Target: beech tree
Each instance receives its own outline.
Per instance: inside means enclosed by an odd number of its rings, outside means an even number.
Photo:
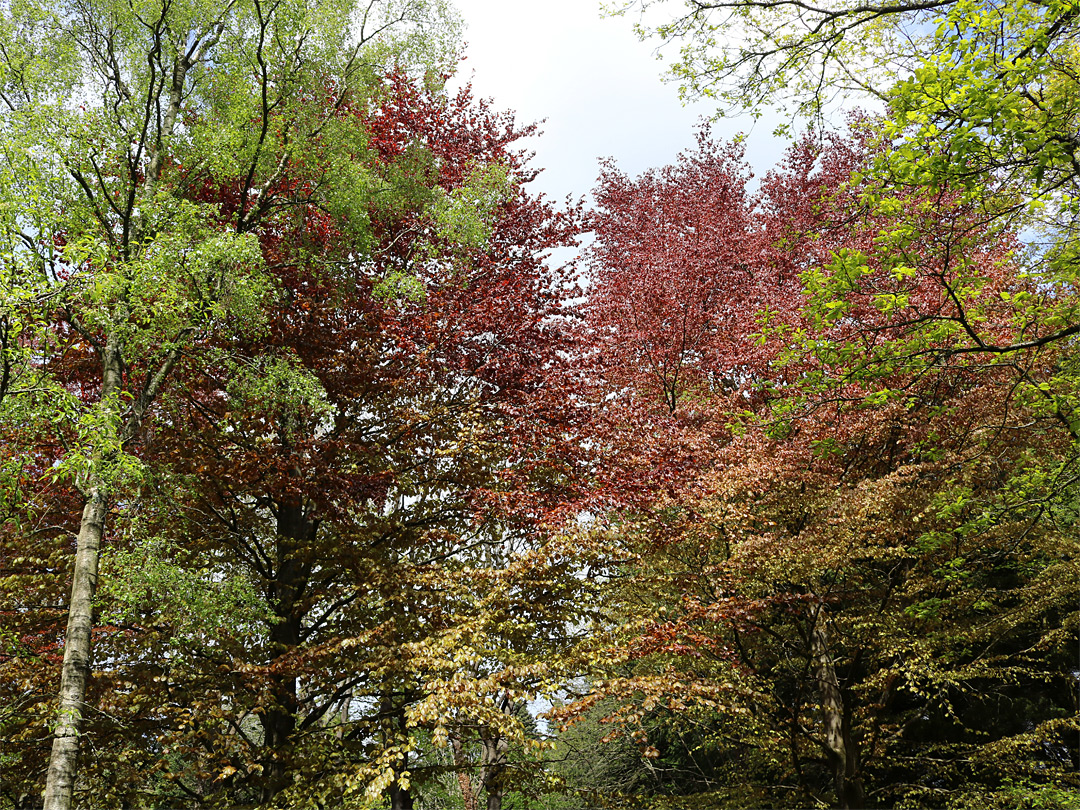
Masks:
[[[300,223],[287,212],[260,235],[290,296],[273,312],[269,335],[244,349],[253,365],[268,355],[295,354],[318,395],[308,402],[281,399],[279,388],[246,382],[244,367],[192,369],[198,382],[179,400],[158,444],[186,499],[158,531],[194,540],[205,565],[224,566],[257,585],[267,612],[262,639],[222,655],[246,663],[233,682],[213,686],[223,691],[196,732],[177,718],[176,736],[189,747],[246,748],[235,757],[263,765],[249,774],[227,772],[234,788],[255,784],[263,800],[306,802],[339,791],[389,795],[394,806],[409,806],[425,772],[411,743],[418,727],[443,737],[456,727],[498,726],[505,736],[522,735],[499,705],[509,690],[516,702],[544,679],[513,667],[520,655],[529,661],[562,633],[557,620],[570,605],[573,582],[553,583],[544,557],[513,561],[535,551],[570,490],[562,458],[546,447],[564,431],[557,389],[548,390],[558,371],[567,278],[543,265],[543,251],[573,238],[574,221],[522,191],[529,173],[515,144],[527,132],[464,93],[451,99],[395,74],[378,104],[345,112],[371,137],[373,173],[384,180],[387,196],[373,198],[369,249],[356,256],[353,236],[316,216]],[[170,669],[169,688],[201,682],[215,658]],[[248,714],[257,716],[263,739],[228,737]],[[529,641],[528,622],[541,622],[551,634]],[[215,190],[229,204],[233,190],[227,183]],[[172,775],[190,786],[195,771]],[[314,182],[297,174],[289,183]]]
[[[887,104],[873,152],[847,187],[853,197],[839,221],[862,223],[862,236],[830,227],[843,238],[820,252],[808,244],[806,324],[763,330],[763,338],[786,336],[785,361],[801,364],[809,383],[779,414],[778,431],[803,431],[827,409],[836,408],[834,434],[819,432],[817,451],[853,459],[841,414],[893,408],[893,428],[901,438],[910,424],[897,408],[929,401],[952,417],[905,451],[907,458],[928,465],[919,481],[947,482],[926,511],[945,523],[936,541],[920,534],[916,549],[945,549],[944,535],[981,539],[989,556],[968,568],[980,547],[954,556],[949,565],[933,573],[946,581],[993,581],[1022,607],[1007,616],[1042,614],[1048,636],[1016,622],[993,643],[1041,651],[1016,669],[1039,681],[1056,666],[1062,651],[1076,649],[1075,616],[1060,612],[1062,594],[1049,583],[1056,566],[1026,568],[1023,578],[992,580],[1012,551],[1073,564],[1076,549],[1071,510],[1075,455],[1073,348],[1075,324],[1075,93],[1075,9],[1072,5],[970,3],[814,5],[688,2],[685,15],[650,32],[685,40],[674,74],[687,94],[718,97],[734,109],[761,109],[785,96],[796,102],[796,112],[820,117],[833,91],[871,93]],[[1057,765],[1042,762],[1023,775],[979,777],[956,802],[1064,801],[1061,784],[1048,776]],[[959,604],[939,593],[905,609],[911,616],[939,617],[938,607]],[[1076,758],[1074,746],[1044,738],[1038,745],[1062,766]],[[957,666],[944,682],[970,665],[941,647],[928,659]],[[1028,707],[1041,733],[1059,734],[1041,710]],[[977,261],[979,246],[998,246],[997,260]],[[984,687],[1002,695],[1005,667]],[[1023,748],[1021,733],[1007,744],[1012,754]],[[992,469],[977,460],[995,456],[1002,465]],[[807,672],[819,666],[808,649]],[[979,752],[970,762],[986,763],[991,757]],[[1030,541],[1043,551],[1022,551]],[[923,452],[940,441],[939,453]],[[992,609],[983,601],[975,614]]]
[[[624,733],[639,746],[647,793],[692,793],[719,806],[799,806],[813,800],[841,807],[935,805],[938,789],[952,792],[959,806],[1008,801],[1020,794],[1052,801],[1069,789],[1073,746],[1065,662],[1076,644],[1072,473],[1073,440],[1067,424],[1033,392],[1049,382],[1053,357],[1032,355],[1021,368],[990,363],[918,363],[911,326],[948,320],[957,303],[947,294],[956,279],[983,278],[963,304],[998,341],[1014,345],[1025,326],[1013,320],[1012,297],[1036,292],[1018,271],[1018,244],[984,219],[982,208],[958,193],[939,193],[930,205],[914,190],[886,217],[851,178],[879,157],[867,134],[820,149],[810,138],[793,149],[781,169],[764,178],[746,233],[727,235],[736,245],[759,239],[747,277],[772,282],[728,294],[752,314],[723,336],[757,346],[757,352],[737,352],[706,367],[715,379],[737,372],[744,390],[697,389],[671,417],[641,415],[665,390],[654,367],[627,356],[646,320],[602,305],[591,309],[607,361],[623,375],[601,400],[611,416],[600,423],[607,447],[652,436],[649,454],[612,454],[627,466],[618,477],[649,482],[591,530],[610,550],[617,584],[604,602],[626,632],[593,676],[591,695],[563,713],[572,718],[602,699],[612,738]],[[637,244],[679,272],[685,252],[665,254],[663,229],[643,223],[637,228],[601,230],[596,278],[661,287],[641,300],[663,299],[664,274],[640,274]],[[873,256],[881,233],[908,227],[907,252],[852,270],[845,256]],[[598,222],[620,222],[635,210],[636,196],[608,194],[626,183],[605,177]],[[686,181],[687,218],[704,195],[694,179],[709,153],[684,155],[665,175]],[[954,332],[926,330],[919,350],[932,353],[950,345]],[[678,349],[660,317],[651,333],[657,344]],[[642,201],[652,198],[651,176],[632,188]],[[989,721],[988,700],[1015,707]],[[722,322],[728,311],[720,298],[707,316]],[[601,284],[592,294],[601,303],[609,291]],[[995,752],[1010,750],[1007,767]]]
[[[680,163],[632,180],[606,165],[600,176],[597,203],[591,222],[598,238],[589,258],[597,291],[590,298],[589,308],[596,326],[595,342],[609,351],[620,351],[619,362],[609,364],[612,375],[639,369],[652,381],[665,407],[672,412],[699,393],[737,388],[739,366],[754,364],[752,345],[743,345],[740,335],[752,331],[735,325],[756,316],[757,289],[763,280],[754,278],[754,270],[748,262],[758,246],[750,222],[750,204],[746,192],[747,174],[738,147],[715,144],[704,129],[699,135],[698,149],[684,156]],[[603,325],[619,323],[618,333],[604,334]],[[727,378],[715,377],[718,370],[727,370]]]
[[[865,171],[876,180],[865,191],[887,215],[896,195],[912,189],[956,195],[979,207],[983,220],[1017,232],[1029,228],[1034,238],[1019,270],[1053,284],[1070,284],[1075,275],[1078,166],[1075,133],[1077,114],[1076,9],[1072,3],[943,2],[814,6],[802,3],[750,3],[734,2],[691,2],[671,23],[638,27],[641,35],[685,42],[671,73],[687,96],[716,98],[726,105],[721,112],[760,111],[787,98],[795,102],[795,113],[815,116],[837,91],[875,97],[886,104],[887,115],[880,134],[889,145]],[[1012,347],[980,336],[978,323],[960,322],[956,340],[967,351],[1002,355],[1031,348],[1030,341],[1066,340],[1076,333],[1075,314],[1066,299],[1053,295],[1019,305],[1015,314],[1040,332]],[[899,228],[883,234],[874,247],[879,259],[902,252],[911,229]],[[961,301],[971,286],[958,282],[953,290]],[[632,2],[622,10],[666,4]]]
[[[438,0],[252,3],[6,5],[0,18],[0,721],[0,803],[50,806],[415,806],[457,785],[464,806],[499,810],[515,788],[539,793],[550,764],[525,708],[539,698],[577,697],[553,715],[583,725],[558,745],[618,746],[577,773],[593,791],[623,783],[655,803],[729,806],[1067,806],[1077,787],[1077,378],[1075,4],[941,2],[819,8],[801,3],[696,3],[658,34],[687,39],[676,73],[687,91],[758,109],[786,92],[818,119],[832,89],[873,93],[888,106],[884,118],[854,117],[850,134],[805,136],[754,191],[738,145],[718,143],[707,131],[673,165],[633,179],[603,165],[579,306],[574,267],[549,267],[546,251],[574,244],[582,218],[528,193],[527,127],[443,83],[457,49],[455,17]]]

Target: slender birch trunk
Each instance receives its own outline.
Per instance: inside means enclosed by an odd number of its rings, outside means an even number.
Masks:
[[[69,810],[72,804],[87,689],[91,668],[92,607],[97,585],[99,560],[110,496],[108,482],[100,475],[101,453],[97,451],[92,462],[84,495],[85,501],[77,543],[65,638],[57,723],[47,773],[44,810]],[[101,402],[110,408],[122,388],[122,345],[117,335],[111,335],[102,353],[102,375]]]
[[[78,540],[65,641],[58,716],[49,763],[44,804],[45,810],[66,810],[71,807],[78,759],[87,685],[90,676],[92,617],[92,606],[97,583],[99,554],[109,500],[103,486],[94,486],[84,506]]]
[[[71,810],[87,689],[91,668],[92,605],[97,584],[99,557],[112,488],[97,468],[103,460],[99,453],[93,461],[84,493],[86,498],[78,537],[61,678],[59,711],[47,773],[44,810]],[[148,150],[150,160],[144,184],[145,196],[153,196],[162,168],[166,143],[173,133],[189,72],[217,41],[224,28],[220,21],[210,29],[209,35],[200,35],[188,53],[180,57],[174,68],[164,120]],[[179,358],[178,345],[191,335],[193,329],[185,328],[176,335],[176,344],[153,374],[148,375],[143,389],[124,418],[117,413],[117,448],[122,449],[141,429],[145,415],[155,400]],[[101,404],[115,409],[123,387],[124,345],[115,330],[107,339],[101,355],[102,365]],[[137,208],[131,208],[126,217],[124,232],[136,244],[144,237],[142,221]],[[125,324],[128,317],[126,298],[122,296],[116,322]],[[130,258],[126,240],[123,259]]]
[[[96,450],[83,491],[85,502],[78,534],[62,666],[59,708],[47,773],[44,810],[71,810],[83,722],[86,693],[91,671],[91,636],[93,628],[92,608],[97,585],[100,551],[112,492],[110,482],[99,471],[106,455]],[[117,433],[114,446],[121,449],[135,437],[141,428],[148,409],[157,397],[179,359],[179,347],[174,347],[147,381],[125,418],[115,420]],[[100,402],[106,407],[115,408],[123,385],[123,345],[116,334],[110,336],[102,353],[102,382]],[[192,331],[185,328],[177,336],[177,343],[183,343]]]

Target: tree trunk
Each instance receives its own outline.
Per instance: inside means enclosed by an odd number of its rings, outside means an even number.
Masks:
[[[301,601],[307,585],[308,568],[299,558],[314,539],[318,523],[308,518],[302,505],[296,503],[280,505],[277,520],[276,560],[277,569],[270,585],[270,602],[276,621],[270,626],[269,635],[272,660],[286,655],[299,645],[304,609]],[[263,802],[268,802],[288,784],[289,752],[296,725],[299,705],[296,676],[286,673],[271,676],[274,703],[260,714],[265,743]]]
[[[92,619],[92,606],[97,583],[99,554],[109,499],[99,481],[91,490],[84,507],[79,532],[64,647],[59,710],[48,768],[44,810],[67,810],[71,807],[78,759],[85,695],[90,674]]]
[[[351,704],[355,690],[355,686],[342,700],[338,715],[338,726],[335,732],[335,736],[340,742],[344,737],[345,729],[348,724]]]
[[[505,772],[509,745],[507,740],[496,732],[487,729],[482,733],[483,755],[482,778],[486,799],[486,810],[502,810],[502,801],[506,793],[505,780]]]
[[[389,790],[391,802],[391,810],[413,810],[414,806],[414,802],[410,790],[401,788],[396,782],[390,786]]]
[[[506,793],[506,774],[509,746],[509,741],[494,728],[483,724],[480,731],[482,745],[481,778],[486,798],[486,810],[501,810],[503,799]],[[515,708],[508,694],[503,694],[500,698],[499,708],[505,715],[512,715]]]
[[[69,810],[72,804],[87,686],[90,676],[91,659],[92,609],[98,578],[98,566],[110,495],[107,482],[101,475],[99,466],[104,460],[99,451],[95,450],[84,495],[85,500],[77,542],[65,640],[59,699],[59,708],[47,773],[44,810]],[[100,402],[109,408],[121,390],[123,369],[122,342],[117,334],[109,336],[102,354],[102,381]]]
[[[464,805],[464,810],[476,810],[476,797],[472,787],[472,783],[469,773],[468,764],[464,754],[464,747],[461,731],[450,736],[454,760],[454,764],[457,770],[457,778]]]
[[[864,807],[865,799],[859,769],[857,747],[851,737],[850,728],[842,693],[828,646],[828,636],[824,624],[824,618],[819,611],[815,619],[811,635],[811,648],[818,682],[825,742],[833,772],[838,807],[842,810],[857,810]]]

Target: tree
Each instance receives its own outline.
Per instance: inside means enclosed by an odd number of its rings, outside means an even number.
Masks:
[[[96,756],[90,768],[93,801],[313,804],[388,796],[394,807],[407,807],[441,768],[416,747],[454,726],[477,730],[500,750],[525,738],[521,721],[502,710],[545,688],[558,661],[540,662],[561,644],[581,587],[555,549],[542,550],[573,490],[571,457],[558,454],[569,430],[560,384],[566,299],[572,292],[563,271],[546,267],[544,250],[574,240],[576,217],[524,192],[531,174],[516,143],[529,132],[464,92],[448,99],[436,83],[393,71],[349,98],[317,94],[303,109],[336,137],[313,139],[306,154],[264,188],[275,203],[251,227],[279,295],[263,307],[264,328],[256,335],[219,334],[179,362],[176,385],[160,398],[141,459],[149,470],[132,511],[117,524],[122,542],[105,559],[111,576],[101,595],[99,706],[107,712],[92,723]],[[246,196],[245,174],[186,162],[175,169],[187,195],[232,223]],[[339,216],[341,188],[326,184],[326,160],[350,166],[363,193]],[[491,769],[490,794],[500,797],[516,776],[514,762]]]
[[[914,2],[818,6],[788,1],[756,2],[687,3],[687,12],[671,23],[639,28],[639,33],[686,42],[672,73],[688,96],[718,97],[732,109],[757,111],[784,96],[796,101],[796,113],[820,115],[832,92],[852,90],[884,100],[889,115],[882,132],[884,148],[867,172],[877,181],[864,191],[885,214],[896,196],[920,188],[930,201],[937,194],[957,195],[980,207],[983,223],[1032,235],[1019,272],[1043,279],[1049,293],[1016,307],[1016,317],[1026,323],[1025,336],[1013,344],[988,339],[958,308],[928,322],[935,326],[950,320],[958,326],[954,350],[1002,356],[1073,337],[1078,328],[1070,297],[1053,294],[1051,287],[1072,285],[1076,272],[1077,187],[1080,180],[1076,135],[1077,99],[1076,9],[1074,3]],[[873,249],[879,260],[902,252],[912,229],[901,228],[883,234]],[[952,287],[958,302],[979,281]],[[634,2],[622,10],[653,5]]]
[[[807,277],[813,326],[797,333],[789,356],[819,364],[819,385],[802,403],[905,401],[912,387],[945,379],[997,386],[1003,411],[977,430],[995,436],[1028,418],[1035,432],[1013,434],[1015,443],[1034,442],[1027,471],[1014,466],[986,490],[972,459],[954,462],[968,476],[963,520],[979,513],[977,535],[1012,524],[1016,539],[1059,530],[1065,546],[1054,553],[1070,560],[1076,555],[1068,483],[1074,479],[1076,382],[1071,359],[1076,332],[1075,235],[1077,188],[1075,4],[911,3],[819,7],[800,3],[692,3],[684,16],[651,32],[687,40],[674,72],[687,94],[717,95],[735,108],[758,109],[784,95],[796,100],[796,111],[820,116],[833,91],[868,92],[886,103],[887,113],[875,158],[859,173],[860,216],[878,227],[871,242],[831,254]],[[973,244],[997,241],[1005,247],[1001,262],[986,264],[960,259]],[[937,255],[953,257],[935,270],[922,264],[928,232],[938,241]],[[964,213],[959,228],[935,226],[941,205]],[[1062,637],[1075,647],[1074,629]]]
[[[754,390],[757,370],[767,366],[774,349],[753,339],[765,302],[799,294],[800,282],[791,267],[766,268],[762,259],[770,249],[766,236],[755,224],[754,200],[746,188],[750,175],[738,145],[718,143],[705,127],[699,134],[697,148],[680,155],[676,164],[631,179],[610,167],[603,167],[589,221],[597,238],[586,254],[589,293],[581,335],[584,396],[590,398],[594,451],[600,458],[596,484],[617,504],[626,505],[637,495],[649,500],[710,457],[727,438],[726,417],[711,406],[720,399],[743,398],[747,407],[759,396]]]
[[[51,409],[64,434],[55,472],[71,476],[83,499],[65,638],[60,705],[50,761],[46,807],[70,807],[85,704],[99,554],[109,510],[140,469],[132,450],[141,442],[147,418],[182,359],[237,323],[258,329],[269,288],[254,228],[284,200],[269,192],[288,167],[309,157],[313,143],[336,136],[330,119],[308,116],[307,95],[330,82],[339,103],[364,82],[369,60],[387,61],[417,53],[421,40],[434,65],[444,61],[447,23],[420,4],[354,7],[244,4],[134,7],[73,4],[43,7],[20,3],[5,8],[2,25],[2,126],[11,167],[4,193],[11,213],[4,221],[16,246],[9,254],[7,272],[16,276],[14,289],[44,288],[56,320],[53,341],[36,343],[34,360],[54,381]],[[242,171],[241,204],[231,222],[190,197],[174,167]],[[349,201],[348,172],[337,199]]]
[[[298,223],[300,233],[273,226],[264,237],[280,254],[279,273],[294,296],[275,313],[270,339],[250,348],[253,359],[265,354],[268,342],[296,354],[321,393],[322,405],[301,411],[262,389],[245,393],[229,369],[216,370],[178,406],[169,464],[191,483],[179,535],[204,537],[206,559],[228,558],[267,592],[269,645],[236,652],[259,668],[231,688],[229,701],[238,713],[268,690],[272,711],[257,710],[263,741],[265,791],[274,796],[294,767],[307,777],[289,790],[295,802],[341,783],[357,791],[387,789],[403,807],[411,801],[411,784],[423,782],[410,750],[416,726],[434,728],[488,709],[501,718],[495,698],[505,691],[533,688],[488,660],[513,623],[533,621],[567,600],[512,565],[547,534],[548,513],[567,490],[561,461],[546,447],[564,430],[552,381],[559,371],[565,278],[544,266],[543,250],[573,238],[575,222],[519,187],[530,175],[515,144],[526,133],[464,92],[450,100],[399,75],[390,77],[385,98],[372,110],[350,110],[378,150],[372,165],[388,191],[370,210],[373,242],[363,256],[353,257],[350,236]],[[533,593],[536,605],[511,619],[505,597],[491,605],[503,565],[522,596]],[[342,725],[321,734],[318,724],[348,702]],[[215,450],[209,455],[181,449],[205,442]],[[322,756],[338,762],[336,769],[313,768]],[[321,246],[299,233],[327,236]]]
[[[738,387],[738,367],[754,363],[752,346],[742,345],[740,322],[757,314],[753,302],[760,285],[747,261],[757,247],[751,228],[745,185],[748,176],[738,147],[716,144],[705,129],[699,133],[697,150],[682,156],[679,164],[631,180],[610,166],[604,166],[598,184],[597,207],[590,220],[598,238],[590,254],[591,280],[597,287],[588,304],[595,327],[594,345],[606,355],[614,351],[619,358],[606,366],[613,375],[639,367],[652,382],[665,407],[672,413],[695,394]],[[604,327],[612,322],[620,325],[617,335]],[[727,378],[715,377],[719,369],[727,370]],[[621,380],[612,379],[610,385],[621,388]]]
[[[656,782],[646,792],[698,794],[698,801],[723,806],[796,806],[823,800],[842,807],[934,804],[944,785],[963,802],[1009,801],[1010,784],[1053,801],[1067,788],[1076,751],[1068,737],[1074,694],[1063,688],[1076,634],[1073,587],[1075,562],[1073,440],[1056,414],[1023,386],[1048,383],[1050,357],[1033,358],[1022,375],[1006,365],[919,362],[911,326],[947,319],[954,280],[983,279],[963,300],[995,340],[1017,342],[1011,295],[1033,294],[1033,283],[1017,273],[1014,241],[984,220],[982,207],[959,194],[939,193],[928,205],[921,190],[909,190],[889,215],[867,201],[865,171],[879,156],[865,131],[859,139],[833,139],[824,150],[809,139],[792,149],[782,169],[765,177],[753,210],[762,246],[747,276],[778,281],[755,288],[745,306],[754,312],[724,338],[761,343],[758,362],[737,367],[749,393],[717,388],[680,404],[673,424],[641,418],[633,397],[655,401],[661,387],[645,363],[620,363],[620,384],[599,400],[627,415],[623,429],[656,442],[644,471],[633,467],[643,456],[621,456],[625,478],[654,481],[593,528],[613,549],[608,607],[625,631],[593,678],[592,695],[569,714],[584,711],[597,699],[616,700],[607,721],[636,740]],[[600,279],[637,275],[634,251],[615,230],[602,232]],[[596,307],[607,318],[592,327],[614,359],[634,340],[639,321]],[[877,265],[876,240],[898,228],[907,228],[906,252]],[[920,350],[938,358],[955,333],[926,329]],[[600,221],[619,221],[631,198],[600,195],[617,210],[601,213]],[[669,175],[694,178],[687,155]],[[750,786],[744,793],[723,786],[737,773]],[[645,227],[632,237],[642,244],[660,244]],[[731,371],[721,362],[705,367],[718,379]],[[1011,751],[1008,767],[994,752]],[[857,253],[868,263],[843,262]]]

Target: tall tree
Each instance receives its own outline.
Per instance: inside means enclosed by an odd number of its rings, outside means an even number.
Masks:
[[[622,430],[639,445],[645,435],[655,447],[641,470],[643,454],[614,456],[630,466],[620,477],[651,482],[591,529],[613,546],[611,610],[627,631],[595,678],[593,694],[572,713],[606,697],[609,721],[637,742],[653,778],[641,790],[704,794],[702,803],[785,806],[823,800],[841,807],[933,803],[941,784],[972,802],[1009,801],[1010,789],[1054,801],[1069,785],[1071,706],[1065,664],[1077,640],[1074,600],[1074,583],[1073,440],[1052,407],[1040,405],[1036,384],[1050,383],[1047,356],[1029,358],[1024,366],[940,361],[955,332],[912,329],[947,320],[956,304],[948,294],[955,280],[983,279],[963,300],[994,340],[1018,342],[1011,296],[1034,293],[1034,284],[1017,273],[1016,242],[985,221],[981,207],[958,193],[909,191],[887,215],[873,200],[874,184],[851,182],[879,157],[865,133],[859,140],[834,139],[824,150],[808,138],[761,184],[749,233],[761,239],[748,275],[774,282],[730,295],[752,312],[724,336],[759,347],[734,356],[743,390],[701,389],[669,418],[630,402],[657,400],[663,388],[646,364],[620,358],[639,330],[638,320],[598,306],[594,328],[623,376],[599,403],[626,416]],[[652,244],[651,234],[636,232],[624,247],[622,231],[603,231],[601,279],[637,274],[633,243]],[[875,262],[880,235],[901,227],[908,235],[905,253]],[[1034,729],[1009,710],[988,719],[986,694],[1028,716]],[[618,419],[608,418],[599,444],[620,446]],[[620,207],[599,218],[618,222],[631,198],[599,195]],[[1014,754],[1007,771],[993,753],[1006,747]],[[746,792],[723,786],[754,773]],[[709,368],[717,378],[730,373],[725,360]],[[919,351],[940,359],[929,369]]]
[[[446,61],[439,48],[451,26],[420,4],[378,6],[273,4],[102,6],[75,2],[45,7],[21,3],[5,7],[0,33],[3,40],[3,134],[15,172],[4,192],[15,213],[5,223],[21,244],[12,260],[25,276],[48,288],[58,323],[52,332],[75,350],[58,360],[53,346],[43,343],[36,360],[68,387],[54,418],[67,435],[55,470],[71,476],[84,500],[76,543],[57,719],[45,798],[47,808],[71,806],[90,666],[93,600],[97,584],[99,556],[109,510],[140,466],[131,452],[143,437],[145,421],[183,357],[235,323],[257,328],[270,287],[254,228],[280,202],[270,190],[292,162],[304,161],[316,139],[331,137],[326,118],[308,116],[305,96],[331,79],[340,101],[365,78],[367,61],[427,52],[435,65]],[[240,169],[244,178],[239,210],[229,223],[185,193],[176,165]],[[82,352],[78,378],[67,362]]]
[[[97,757],[88,765],[93,801],[148,793],[163,803],[266,803],[308,805],[356,795],[406,808],[438,767],[417,748],[417,737],[460,725],[492,731],[493,750],[523,739],[522,719],[505,715],[498,698],[518,704],[553,679],[543,658],[565,638],[579,585],[556,550],[541,551],[573,490],[561,374],[570,280],[544,261],[547,248],[573,242],[577,221],[522,188],[532,176],[518,143],[529,131],[464,92],[448,99],[434,82],[391,71],[370,90],[337,102],[335,94],[316,95],[307,114],[326,123],[321,137],[264,190],[275,202],[251,227],[279,296],[263,307],[264,327],[256,334],[219,334],[177,364],[179,383],[161,398],[141,460],[148,470],[132,514],[120,523],[125,543],[105,557],[110,577],[103,592],[98,705],[108,712],[92,723]],[[245,199],[245,174],[188,163],[174,168],[186,193],[232,223]],[[352,169],[362,195],[342,212],[341,187],[326,181],[326,161]],[[491,781],[493,792],[511,785],[512,766]]]

